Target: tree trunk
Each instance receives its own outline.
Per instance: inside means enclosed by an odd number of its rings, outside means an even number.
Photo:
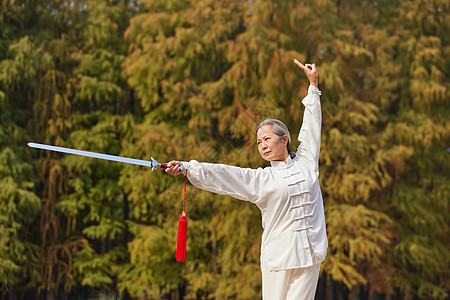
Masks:
[[[9,294],[8,299],[11,300],[16,300],[18,299],[17,295],[17,291],[15,287],[12,287],[9,292]],[[3,297],[2,298],[3,300]]]
[[[371,288],[369,289],[368,300],[376,300],[377,296],[377,294],[375,290]]]
[[[46,300],[53,300],[55,299],[54,295],[54,291],[53,290],[49,290],[48,292],[47,290]]]
[[[358,293],[358,288],[356,287],[352,287],[351,291],[350,292],[349,299],[352,300],[359,300]]]
[[[334,298],[334,290],[333,281],[331,277],[332,276],[327,276],[326,279],[326,286],[325,299],[328,300],[333,300]]]

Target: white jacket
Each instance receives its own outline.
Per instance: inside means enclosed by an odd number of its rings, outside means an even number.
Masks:
[[[261,250],[261,257],[265,257],[271,271],[306,267],[322,262],[325,258],[328,244],[327,240],[323,201],[318,179],[319,174],[318,167],[321,133],[321,119],[320,92],[317,87],[309,86],[308,94],[302,101],[306,108],[304,113],[303,122],[298,139],[301,142],[293,159],[289,156],[285,162],[275,161],[271,162],[271,167],[254,169],[231,166],[221,164],[201,163],[194,160],[182,163],[188,170],[188,179],[195,186],[201,189],[251,202],[257,205],[261,211],[263,232]]]

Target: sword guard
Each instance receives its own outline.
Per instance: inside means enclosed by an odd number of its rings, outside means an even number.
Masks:
[[[168,167],[166,163],[158,163],[152,156],[151,158],[151,165],[152,171],[153,171],[158,168],[166,169]],[[185,171],[185,167],[182,165],[181,164],[180,169],[182,172]]]

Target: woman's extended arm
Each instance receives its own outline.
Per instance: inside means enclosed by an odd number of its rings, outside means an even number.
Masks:
[[[189,162],[170,161],[165,171],[172,175],[177,175],[181,173],[180,167],[182,163],[187,169],[189,181],[195,186],[201,189],[215,193],[230,196],[238,199],[255,203],[260,199],[265,185],[274,181],[269,173],[259,169],[241,168],[222,164],[202,163],[193,160]]]

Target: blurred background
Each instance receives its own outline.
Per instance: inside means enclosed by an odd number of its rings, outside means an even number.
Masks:
[[[268,166],[257,153],[254,130],[259,122],[268,117],[281,119],[290,127],[295,149],[303,114],[302,98],[307,94],[308,80],[292,59],[317,64],[323,114],[320,179],[325,205],[329,243],[327,258],[322,265],[316,299],[448,299],[450,286],[449,200],[450,196],[450,103],[450,21],[448,0],[360,0],[188,0],[72,0],[1,0],[0,17],[0,299],[261,299],[260,249],[261,217],[257,206],[227,197],[204,192],[188,185],[186,211],[188,219],[187,256],[185,264],[175,262],[178,220],[182,210],[184,176],[172,177],[159,170],[27,148],[28,141],[143,159],[209,161],[254,168]]]

